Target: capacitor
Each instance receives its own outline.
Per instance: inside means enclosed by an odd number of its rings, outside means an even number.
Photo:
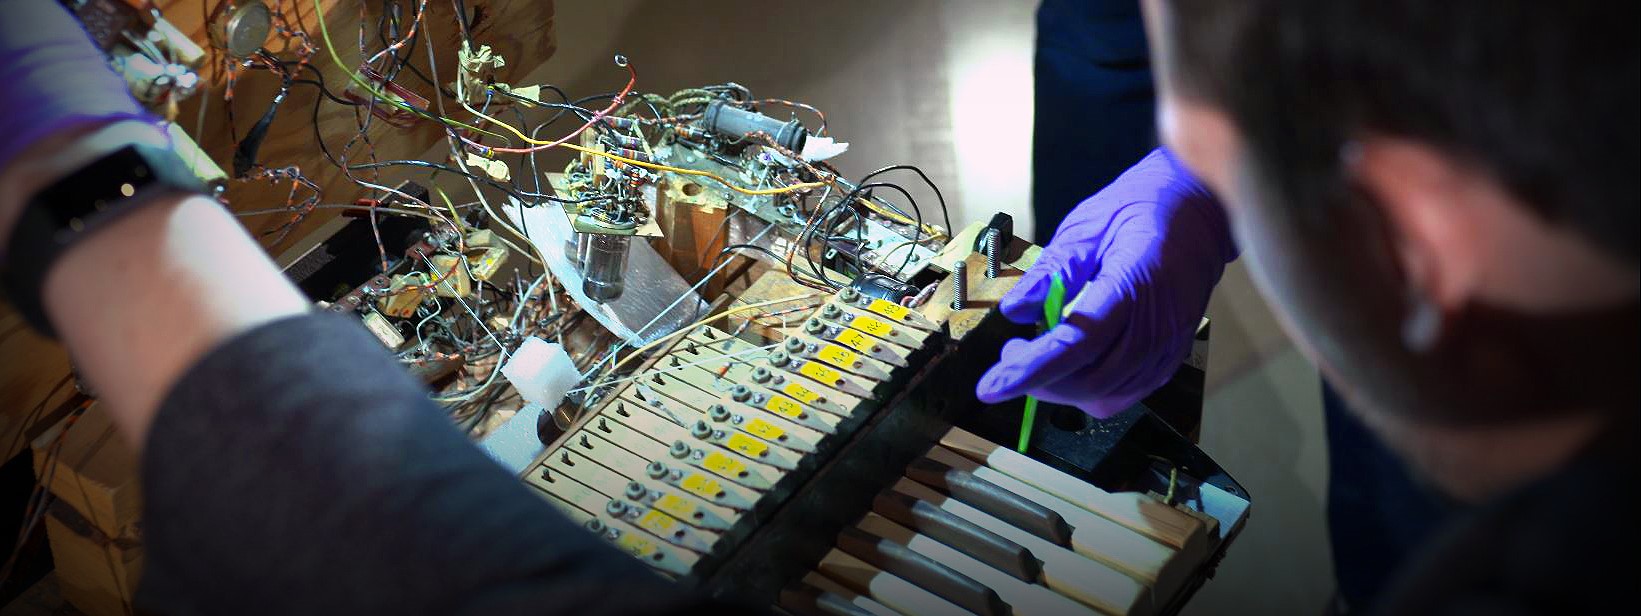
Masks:
[[[796,118],[783,122],[757,112],[749,111],[729,104],[720,99],[710,102],[701,119],[702,126],[708,131],[731,139],[740,140],[753,133],[762,132],[770,135],[777,145],[791,151],[800,152],[808,137],[807,131]]]
[[[619,298],[624,292],[624,273],[630,246],[631,235],[580,233],[578,244],[578,259],[581,263],[583,276],[583,291],[593,302],[604,303]]]

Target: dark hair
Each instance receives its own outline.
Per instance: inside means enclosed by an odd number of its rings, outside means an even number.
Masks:
[[[1340,151],[1355,135],[1376,134],[1418,139],[1483,170],[1547,221],[1568,226],[1618,258],[1637,263],[1639,133],[1641,66],[1636,1],[1570,0],[1165,0],[1173,10],[1163,46],[1165,66],[1180,94],[1226,109],[1245,138],[1250,167],[1274,172],[1264,178],[1286,205],[1327,202],[1313,197],[1338,192],[1338,181]]]

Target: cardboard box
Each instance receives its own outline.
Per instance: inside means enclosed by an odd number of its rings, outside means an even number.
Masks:
[[[62,595],[72,605],[89,616],[123,616],[133,613],[132,600],[140,577],[143,559],[139,519],[142,505],[138,482],[137,458],[116,431],[106,412],[94,405],[77,418],[72,415],[40,436],[33,444],[35,471],[54,496],[44,521]],[[60,437],[62,442],[53,455],[54,444]]]

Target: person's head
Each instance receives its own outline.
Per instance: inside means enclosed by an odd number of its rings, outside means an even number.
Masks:
[[[1147,25],[1158,75],[1161,138],[1226,202],[1246,261],[1291,334],[1381,434],[1452,494],[1474,500],[1526,480],[1561,462],[1617,414],[1636,412],[1638,257],[1638,33],[1635,3],[1516,0],[1146,0]]]

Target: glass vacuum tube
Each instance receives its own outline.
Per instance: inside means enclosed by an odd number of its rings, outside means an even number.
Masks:
[[[593,301],[602,303],[619,298],[624,290],[624,275],[631,236],[588,233],[579,233],[576,259],[581,263],[583,278],[583,291]]]

